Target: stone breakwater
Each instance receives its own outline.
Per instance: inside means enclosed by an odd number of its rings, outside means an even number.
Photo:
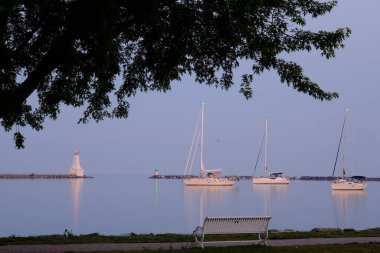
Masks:
[[[94,178],[91,176],[86,176],[80,177],[72,175],[62,174],[36,174],[33,173],[29,174],[0,174],[0,179],[66,179],[85,178]]]
[[[196,178],[199,176],[189,175],[155,175],[148,178],[157,179],[183,179],[192,178]],[[240,180],[252,180],[253,177],[251,176],[225,176],[220,178],[225,178],[231,180],[239,181]],[[295,179],[294,177],[290,177],[290,179]]]
[[[316,181],[331,181],[339,178],[340,177],[322,176],[302,176],[296,177],[292,176],[288,178],[291,180],[295,180]],[[157,179],[182,179],[191,178],[195,178],[198,176],[190,175],[155,175],[150,177],[150,178]],[[240,180],[252,180],[253,176],[226,176],[223,178],[228,178],[228,179],[237,181]],[[380,178],[374,177],[369,177],[371,178],[366,178],[367,181],[380,181]]]

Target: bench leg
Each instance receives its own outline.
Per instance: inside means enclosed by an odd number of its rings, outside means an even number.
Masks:
[[[203,242],[204,240],[204,235],[202,227],[197,227],[193,232],[193,233],[195,237],[195,245],[197,246],[199,244],[203,250],[204,248]],[[201,237],[200,235],[201,233]]]
[[[197,236],[195,236],[195,246],[197,247],[199,244],[203,250],[204,249],[203,240],[204,239],[202,236],[201,240],[198,240]]]
[[[204,249],[203,241],[204,237],[203,236],[201,240],[197,240],[199,239],[195,236],[195,246],[197,247],[199,244],[201,248]]]
[[[262,243],[263,242],[267,247],[268,245],[267,241],[268,237],[268,231],[265,231],[263,235],[264,235],[264,238],[261,237],[261,233],[258,234],[258,235],[260,242],[258,243]]]

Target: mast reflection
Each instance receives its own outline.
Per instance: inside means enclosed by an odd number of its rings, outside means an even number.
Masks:
[[[350,190],[343,190],[339,191],[332,191],[331,194],[333,205],[335,211],[336,219],[340,228],[347,228],[354,225],[353,224],[356,220],[360,221],[363,209],[365,205],[366,191]]]
[[[263,201],[255,201],[255,204],[260,203],[258,204],[263,203],[263,215],[266,216],[271,216],[271,210],[269,209],[271,206],[271,202],[275,205],[277,204],[281,204],[287,194],[289,188],[289,184],[252,184],[252,188],[254,193],[254,196],[256,196],[263,199]],[[277,208],[274,205],[273,209]]]
[[[156,182],[154,183],[155,199],[155,210],[157,214],[158,210],[158,180],[157,178],[153,180]]]
[[[232,196],[238,193],[237,187],[210,186],[206,186],[186,187],[186,185],[183,189],[184,197],[184,202],[185,209],[190,226],[195,228],[198,225],[202,226],[203,221],[206,216],[218,216],[220,211],[229,208],[225,205],[231,205]]]

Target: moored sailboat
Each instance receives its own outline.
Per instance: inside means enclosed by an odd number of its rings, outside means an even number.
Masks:
[[[366,187],[366,178],[362,176],[358,176],[346,177],[345,162],[345,154],[343,154],[342,157],[342,177],[332,181],[331,186],[332,190],[364,190]],[[334,176],[337,161],[339,154],[342,138],[343,136],[344,145],[346,142],[346,130],[347,118],[348,110],[346,107],[345,115],[342,128],[339,144],[334,166],[333,175]]]
[[[198,141],[200,137],[200,177],[192,177],[184,179],[183,181],[186,186],[234,186],[235,181],[225,178],[220,177],[222,169],[205,169],[203,158],[203,139],[204,117],[204,104],[202,101],[201,110],[201,126],[199,130],[200,132],[198,135]],[[188,162],[191,156],[192,150],[192,146],[190,150]],[[195,149],[193,154],[195,156]],[[196,131],[196,133],[198,129],[198,125]],[[194,145],[194,138],[193,143]],[[186,170],[185,173],[186,175]]]
[[[353,176],[351,177],[343,177],[333,181],[331,184],[332,190],[364,190],[366,187],[366,178],[361,176]]]
[[[265,145],[264,164],[264,176],[262,177],[253,177],[253,179],[252,179],[254,184],[289,184],[289,178],[283,177],[283,173],[281,172],[273,172],[268,175],[267,156],[267,145],[268,133],[267,128],[268,130],[268,124],[266,119],[265,124],[265,136],[264,134],[265,140]]]

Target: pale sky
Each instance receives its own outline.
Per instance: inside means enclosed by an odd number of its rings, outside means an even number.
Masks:
[[[312,30],[331,30],[340,27],[351,27],[352,35],[345,43],[346,47],[337,51],[337,57],[329,60],[320,57],[318,52],[297,54],[283,56],[302,65],[306,74],[328,91],[337,91],[341,97],[331,102],[320,102],[281,84],[277,75],[269,72],[255,78],[253,99],[247,100],[239,92],[240,74],[251,67],[249,63],[241,62],[241,68],[235,71],[236,86],[227,91],[197,84],[188,75],[180,82],[173,83],[171,92],[139,94],[131,100],[130,115],[126,120],[107,120],[97,124],[76,125],[82,111],[64,107],[57,121],[46,121],[44,130],[40,132],[24,129],[26,149],[22,150],[15,149],[11,134],[0,131],[0,173],[66,173],[72,161],[74,151],[77,147],[81,153],[81,163],[86,175],[117,174],[133,174],[150,176],[157,166],[161,174],[183,174],[201,102],[205,101],[205,164],[207,168],[223,168],[226,175],[252,175],[264,128],[264,121],[268,117],[269,131],[268,162],[270,170],[281,171],[290,176],[313,175],[328,176],[332,173],[345,107],[349,108],[346,154],[347,173],[363,175],[369,177],[380,177],[380,162],[378,158],[380,143],[379,83],[380,75],[380,23],[377,19],[380,1],[364,1],[347,0],[340,1],[332,13],[311,22],[309,26]],[[257,170],[258,175],[263,174],[263,158]],[[193,169],[193,174],[198,174],[198,162]],[[342,171],[338,165],[337,172]]]

